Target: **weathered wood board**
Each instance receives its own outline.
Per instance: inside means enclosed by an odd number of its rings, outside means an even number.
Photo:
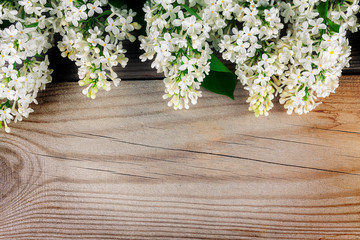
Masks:
[[[197,105],[186,111],[175,111],[166,106],[166,101],[162,100],[163,86],[162,81],[146,81],[122,82],[119,88],[102,94],[94,101],[85,98],[76,83],[64,83],[49,85],[39,98],[39,103],[30,119],[13,125],[11,134],[0,133],[0,239],[12,240],[93,239],[318,239],[326,240],[360,239],[360,77],[348,76],[342,78],[341,87],[315,111],[309,114],[288,116],[278,103],[269,116],[256,118],[247,109],[246,92],[238,88],[235,101],[206,91]]]

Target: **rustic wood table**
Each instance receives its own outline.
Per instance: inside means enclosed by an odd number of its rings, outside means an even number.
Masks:
[[[131,61],[126,71],[121,73],[124,80],[121,85],[110,92],[101,92],[95,101],[87,100],[76,83],[55,83],[65,79],[69,81],[76,79],[76,70],[65,68],[60,64],[70,64],[54,57],[54,81],[40,96],[35,111],[28,120],[12,125],[12,134],[0,133],[0,239],[12,240],[93,239],[318,239],[326,240],[360,239],[360,105],[359,46],[356,34],[352,38],[354,60],[341,81],[340,88],[311,114],[288,116],[281,105],[276,104],[269,117],[255,118],[245,102],[247,93],[238,86],[235,101],[206,91],[197,105],[186,111],[175,111],[168,107],[162,97],[164,87],[159,74],[135,60],[139,50],[130,50]]]

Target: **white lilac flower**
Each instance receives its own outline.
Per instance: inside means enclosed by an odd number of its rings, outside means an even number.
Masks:
[[[327,14],[327,18],[332,21],[332,25],[340,25],[339,33],[325,23],[324,19],[320,17],[317,11],[317,6],[325,1],[314,0],[312,1],[301,1],[297,0],[292,3],[279,3],[281,15],[290,22],[292,27],[288,31],[287,36],[281,38],[277,44],[277,51],[280,60],[278,64],[284,69],[283,73],[275,77],[278,79],[282,88],[280,96],[280,102],[283,103],[289,114],[295,112],[299,114],[306,113],[312,110],[321,103],[316,99],[326,97],[333,93],[339,85],[339,79],[342,69],[349,64],[350,57],[350,49],[345,34],[346,29],[353,31],[357,31],[357,25],[350,23],[359,10],[359,1],[346,1],[342,4],[338,2],[333,3]],[[351,16],[347,16],[345,12],[351,12]],[[285,58],[284,54],[290,55]],[[294,13],[289,10],[291,7]],[[290,12],[292,16],[288,17]]]
[[[45,88],[45,85],[51,81],[51,71],[48,67],[49,63],[48,58],[43,56],[51,46],[51,38],[50,36],[53,32],[51,23],[54,19],[48,15],[49,9],[45,7],[46,1],[30,0],[24,1],[6,1],[0,4],[0,24],[4,21],[9,21],[13,24],[4,29],[0,29],[0,118],[1,126],[5,126],[5,131],[10,132],[8,124],[12,121],[20,121],[25,117],[27,118],[33,110],[29,107],[31,103],[37,103],[36,98],[39,91]],[[17,11],[23,7],[23,12]]]
[[[146,31],[148,35],[140,37],[141,43],[141,48],[146,52],[140,57],[142,61],[149,60],[153,60],[152,67],[156,68],[159,72],[163,72],[165,76],[165,90],[164,99],[170,99],[168,105],[172,106],[176,109],[188,109],[190,104],[196,104],[199,97],[201,97],[200,84],[209,72],[210,68],[210,60],[212,51],[207,41],[210,37],[209,33],[211,29],[208,24],[189,13],[181,4],[185,2],[181,0],[151,0],[145,5],[144,10],[146,12],[145,19],[147,23]],[[189,6],[197,8],[200,7],[197,0],[192,0]],[[167,12],[171,9],[171,13]]]
[[[245,86],[245,89],[248,90],[250,95],[247,101],[250,105],[249,109],[255,112],[255,116],[264,115],[268,115],[269,110],[273,107],[273,102],[275,91],[281,91],[274,77],[281,70],[276,62],[278,58],[276,55],[275,43],[280,36],[280,32],[284,26],[281,22],[279,10],[272,1],[258,1],[250,0],[248,1],[231,1],[232,17],[236,22],[231,29],[223,31],[233,34],[225,34],[220,39],[219,50],[224,58],[236,64],[236,73],[238,77]],[[224,8],[222,4],[218,2],[218,14],[220,19]],[[216,38],[217,31],[213,38]],[[220,20],[226,22],[227,19]]]
[[[111,81],[116,87],[120,81],[113,68],[119,64],[124,68],[129,60],[125,56],[126,51],[122,47],[122,41],[127,39],[131,41],[136,39],[130,32],[135,29],[139,29],[140,25],[133,22],[133,17],[137,14],[130,10],[124,9],[116,9],[108,6],[108,1],[90,0],[84,1],[55,0],[55,4],[57,17],[62,17],[59,21],[59,25],[56,29],[63,37],[62,41],[57,44],[62,53],[62,57],[67,57],[75,62],[79,68],[80,86],[88,85],[82,92],[93,100],[100,87],[108,92],[111,88]]]
[[[101,7],[101,2],[97,0],[98,1],[96,1],[92,3],[88,3],[87,6],[88,10],[89,8],[88,15],[90,17],[92,17],[95,13],[99,14],[103,13],[103,9]]]

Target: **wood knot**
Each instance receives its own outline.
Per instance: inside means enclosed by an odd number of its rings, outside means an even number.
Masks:
[[[30,142],[24,142],[24,140],[14,136],[10,136],[6,138],[0,138],[0,201],[3,203],[10,202],[19,195],[24,194],[28,191],[30,191],[29,186],[33,186],[41,173],[41,169],[38,158],[33,153],[39,150]]]
[[[8,146],[4,145],[0,145],[0,199],[2,200],[4,199],[18,188],[20,184],[20,173],[23,167],[23,159],[21,155],[14,149]]]

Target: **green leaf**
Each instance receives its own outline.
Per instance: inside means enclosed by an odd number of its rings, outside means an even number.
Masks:
[[[114,7],[117,8],[121,9],[125,4],[123,0],[109,0],[109,4]]]
[[[234,93],[237,83],[237,79],[236,75],[229,70],[216,56],[212,54],[211,56],[210,69],[211,70],[209,74],[204,80],[201,86],[210,91],[219,94],[227,96],[233,99],[234,99]]]
[[[327,19],[327,23],[329,27],[330,30],[334,32],[339,33],[340,27],[340,25],[333,22],[329,19]]]
[[[100,18],[104,16],[107,16],[112,14],[112,11],[111,10],[107,10],[105,11],[95,18]]]
[[[325,22],[328,18],[327,17],[329,7],[328,2],[322,2],[318,5],[317,9],[319,13],[319,16],[324,19]]]
[[[256,8],[261,11],[268,10],[269,10],[273,7],[269,5],[270,6],[260,6]]]
[[[36,53],[36,55],[35,56],[39,58],[45,59],[45,57],[40,55],[41,54]]]
[[[202,20],[200,16],[197,14],[195,10],[184,4],[180,4],[182,7],[186,9],[189,13],[197,18],[197,19]]]
[[[232,73],[217,57],[213,54],[211,54],[210,67],[211,70],[221,72],[225,72]]]
[[[30,28],[37,27],[39,23],[37,22],[27,25],[25,25],[25,28]]]
[[[324,19],[324,23],[326,23],[330,30],[331,31],[339,33],[340,25],[335,23],[332,21],[327,17],[328,13],[329,5],[329,1],[326,2],[322,2],[318,5],[317,9],[319,13],[319,16]]]

